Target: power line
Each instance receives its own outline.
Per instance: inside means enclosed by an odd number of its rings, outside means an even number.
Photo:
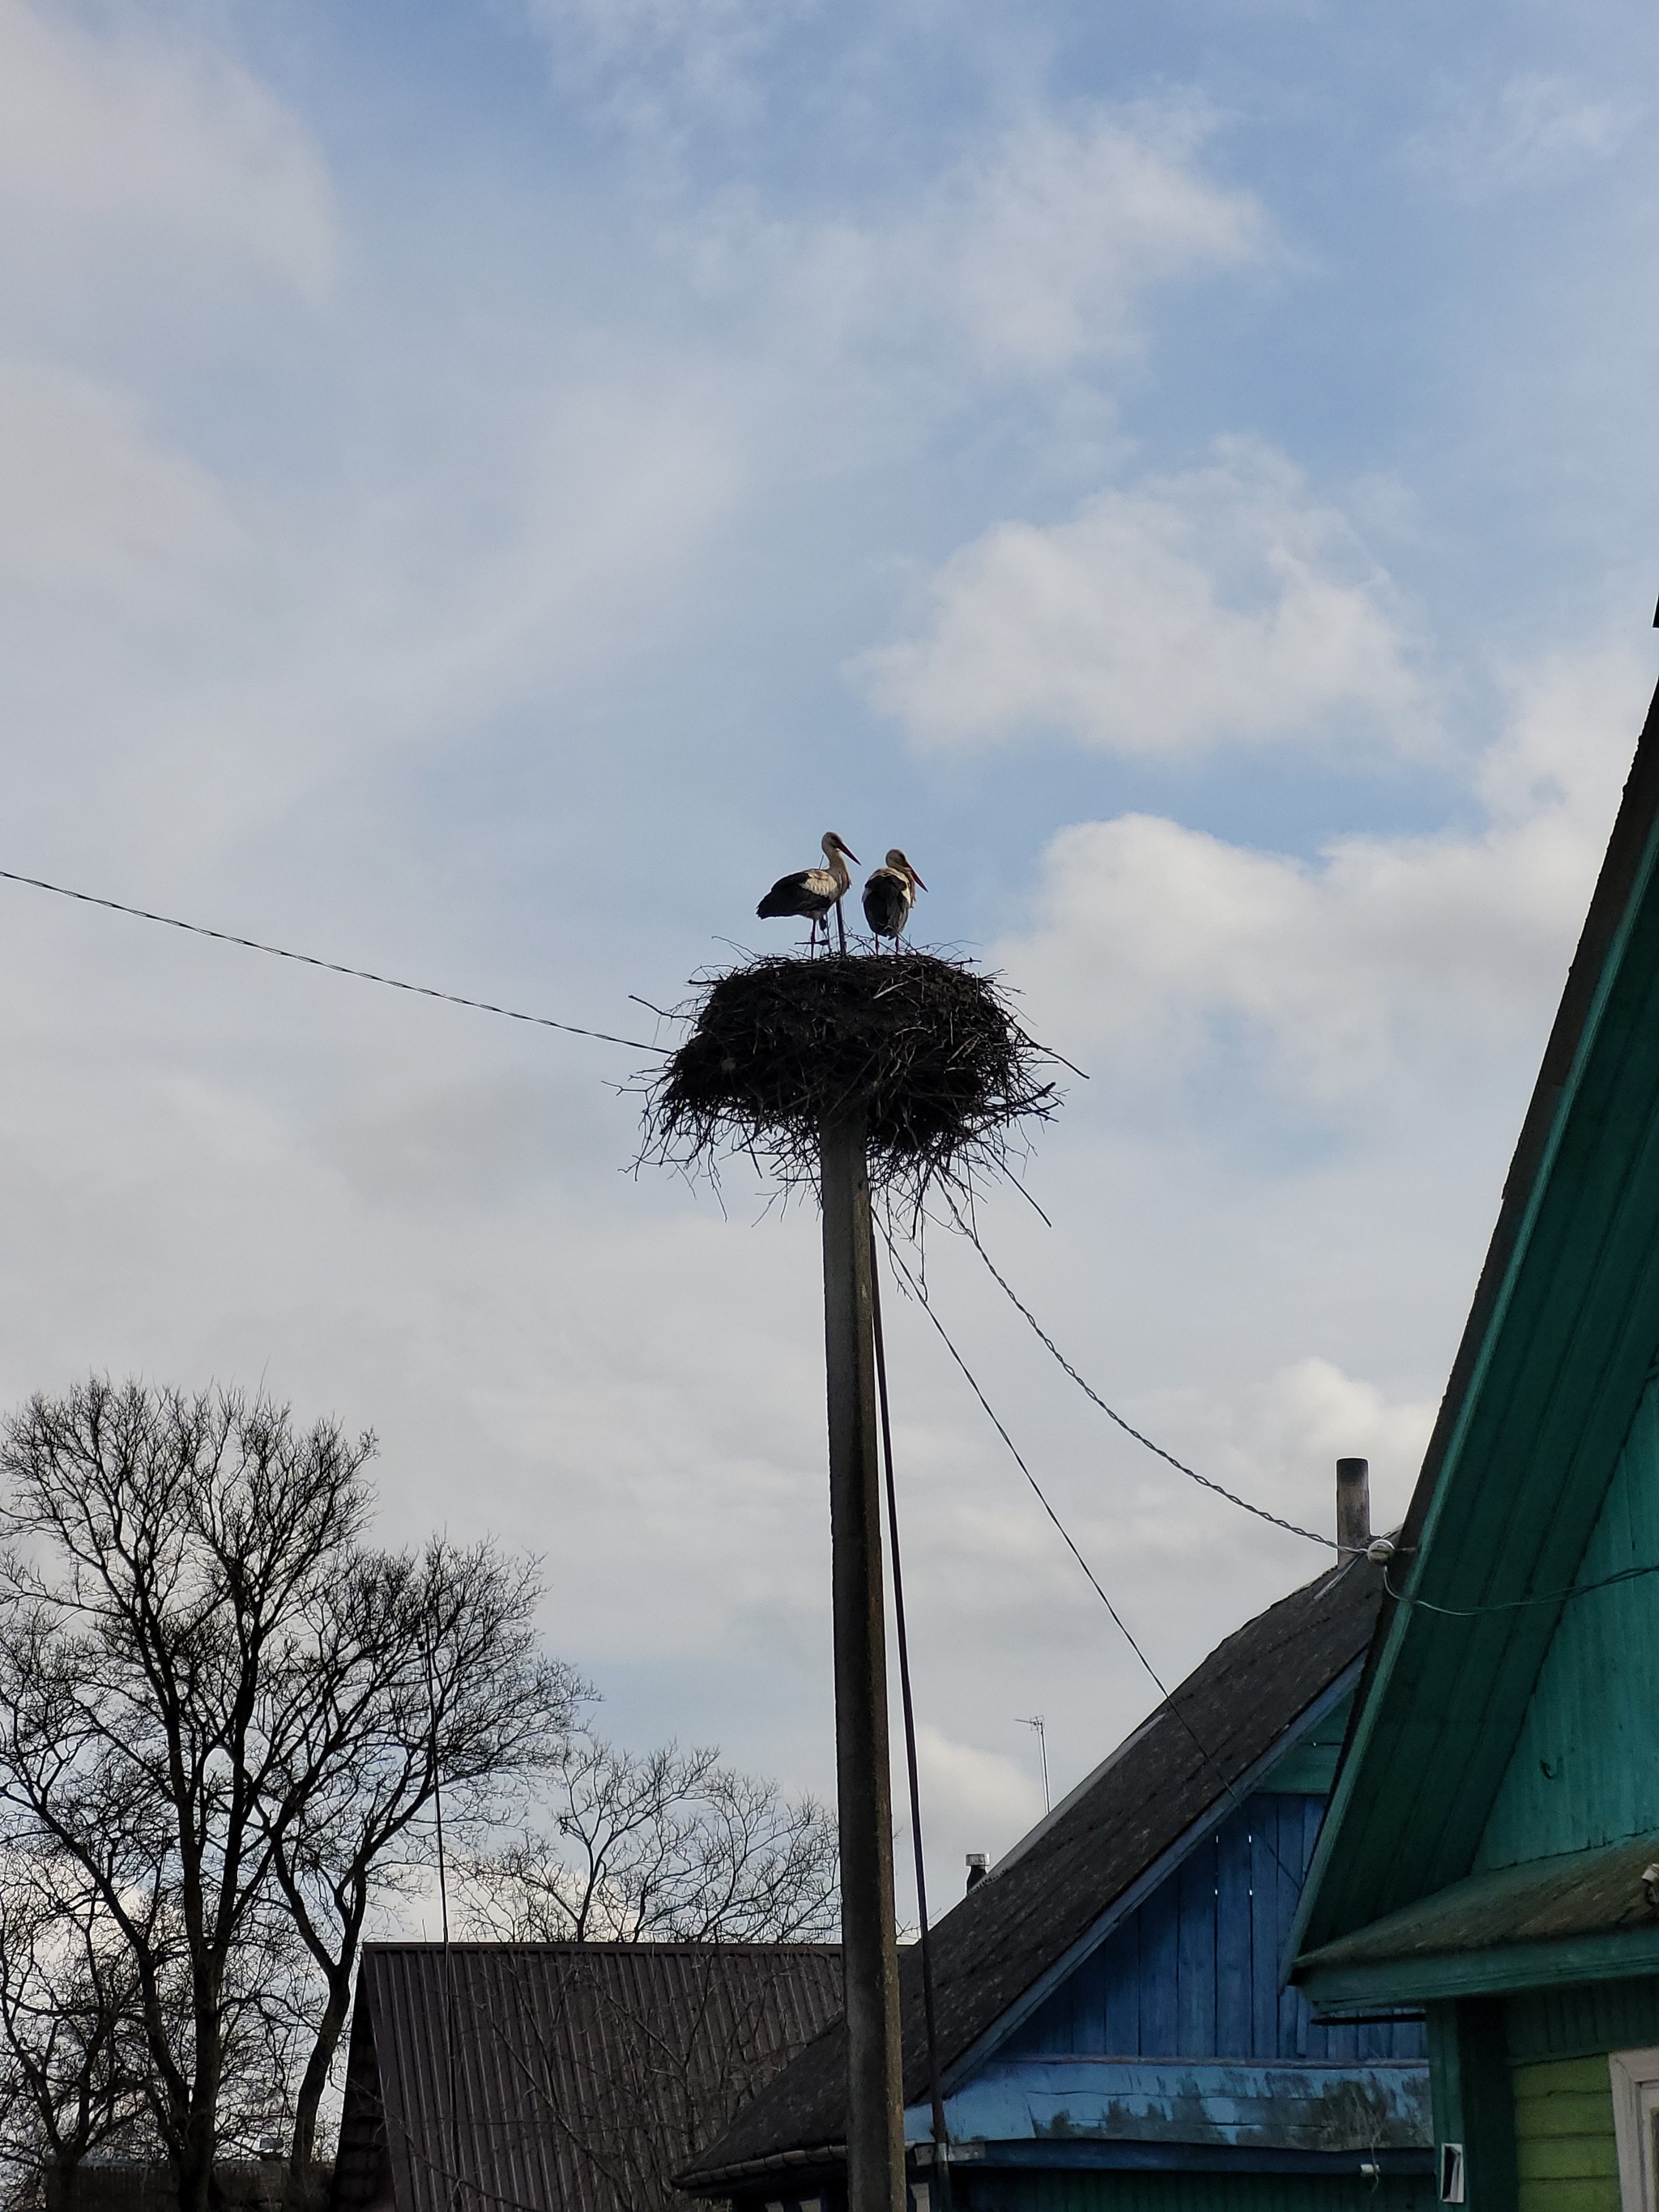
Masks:
[[[925,1288],[912,1274],[889,1236],[884,1235],[894,1265],[966,1381],[1048,1517],[1146,1674],[1158,1690],[1161,1702],[1188,1736],[1200,1757],[1239,1812],[1244,1809],[1243,1800],[1182,1713],[1059,1516],[931,1305]],[[1301,1877],[1292,1875],[1279,1857],[1270,1838],[1264,1833],[1261,1839],[1285,1879],[1299,1887]]]
[[[890,1257],[963,1376],[1048,1516],[1141,1664],[1166,1700],[1170,1694],[1061,1520],[933,1310],[925,1289],[917,1282],[889,1238]]]
[[[1510,1601],[1497,1601],[1469,1608],[1453,1608],[1395,1589],[1384,1571],[1384,1584],[1389,1595],[1398,1602],[1443,1616],[1467,1620],[1493,1613],[1565,1602],[1619,1584],[1659,1573],[1659,1562],[1627,1568],[1595,1580],[1553,1591]]]
[[[1014,1291],[987,1253],[972,1223],[964,1218],[947,1193],[947,1201],[957,1225],[975,1248],[989,1274],[1061,1369],[1079,1387],[1092,1403],[1131,1438],[1202,1487],[1253,1516],[1298,1537],[1336,1552],[1362,1553],[1366,1547],[1345,1547],[1330,1538],[1302,1527],[1247,1499],[1190,1467],[1136,1428],[1103,1398],[1064,1354],[1027,1305]]]
[[[154,922],[201,937],[329,972],[519,1022],[666,1056],[664,1048],[390,976],[358,967],[301,952],[0,868],[0,879],[38,889],[80,902]]]

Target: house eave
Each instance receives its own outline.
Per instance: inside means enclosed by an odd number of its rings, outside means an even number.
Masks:
[[[1314,2176],[1364,2174],[1428,2176],[1435,2170],[1431,2148],[1310,2153],[1276,2147],[1079,2140],[1054,2142],[986,2141],[952,2147],[951,2164],[1008,2170],[1087,2170],[1171,2172],[1216,2174],[1258,2172]]]
[[[1465,1953],[1322,1967],[1309,1963],[1297,1976],[1316,2018],[1335,2020],[1381,2005],[1416,2004],[1452,1998],[1502,1995],[1659,1973],[1659,1928],[1571,1939],[1557,1942],[1504,1945]]]
[[[684,2172],[672,2176],[674,2188],[698,2198],[725,2198],[736,2185],[785,2173],[799,2175],[809,2171],[829,2172],[845,2168],[846,2153],[844,2142],[767,2154],[708,2171]]]

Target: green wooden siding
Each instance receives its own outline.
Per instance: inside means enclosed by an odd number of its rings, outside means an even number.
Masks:
[[[953,2196],[957,2212],[1437,2212],[1437,2186],[1432,2176],[1386,2176],[1376,2183],[1358,2174],[1295,2175],[1208,2172],[979,2170],[960,2165],[953,2168]]]
[[[1518,2177],[1517,2212],[1620,2212],[1613,2113],[1608,2065],[1604,2054],[1518,2066],[1513,2073]]]
[[[1565,1606],[1542,1663],[1516,1743],[1485,1830],[1476,1866],[1498,1868],[1659,1832],[1659,1735],[1652,1723],[1659,1692],[1659,1577],[1643,1577],[1586,1595]],[[1627,1568],[1659,1563],[1659,1382],[1648,1383],[1575,1580],[1589,1583]]]
[[[1476,1859],[1559,1618],[1554,1608],[1516,1603],[1571,1583],[1582,1562],[1647,1386],[1659,1340],[1659,708],[1650,718],[1511,1175],[1494,1240],[1407,1527],[1419,1553],[1404,1569],[1412,1603],[1387,1620],[1315,1864],[1303,1950],[1311,1951],[1462,1878]]]
[[[1506,2048],[1513,2063],[1659,2045],[1659,1978],[1638,1978],[1520,1994],[1509,1999],[1505,2007]]]
[[[1352,1692],[1318,1722],[1311,1725],[1258,1782],[1258,1787],[1279,1794],[1303,1793],[1327,1796],[1332,1785],[1352,1711]]]

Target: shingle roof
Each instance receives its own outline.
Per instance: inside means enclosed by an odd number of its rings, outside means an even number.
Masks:
[[[332,2212],[358,2212],[385,2201],[389,2181],[398,2212],[451,2212],[451,2175],[459,2172],[468,2203],[507,2212],[612,2212],[662,2200],[671,2172],[726,2124],[737,2107],[841,2011],[841,1951],[832,1945],[645,1944],[455,1944],[447,1954],[437,1944],[373,1944],[364,1947],[353,2026]],[[449,2118],[452,2038],[459,2125]]]
[[[1134,1881],[1225,1797],[1227,1789],[1255,1768],[1368,1644],[1382,1592],[1382,1571],[1361,1559],[1334,1570],[1264,1612],[1216,1649],[1139,1729],[935,1926],[933,1943],[941,2067],[949,2071],[1043,1974],[1057,1965]],[[839,2147],[844,2137],[845,2041],[838,2021],[740,2112],[732,2126],[686,2167],[680,2184],[695,2193],[720,2194],[720,2180],[763,2161]],[[900,1959],[906,2103],[927,2094],[919,1957],[913,1946]]]

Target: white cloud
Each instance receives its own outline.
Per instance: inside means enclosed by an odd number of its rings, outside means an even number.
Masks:
[[[1138,717],[1176,700],[1181,744],[1206,743],[1232,651],[1285,712],[1293,614],[1340,646],[1330,714],[1416,727],[1401,618],[1346,532],[1271,454],[1228,447],[1211,470],[1140,483],[1073,458],[1134,375],[1166,287],[1269,262],[1269,225],[1189,110],[1069,107],[988,139],[978,108],[906,109],[891,161],[757,140],[752,214],[708,195],[703,155],[672,176],[590,144],[593,93],[503,154],[490,70],[428,79],[434,135],[387,134],[377,39],[349,30],[316,108],[356,143],[345,191],[368,282],[311,311],[342,251],[325,173],[303,119],[180,31],[212,10],[0,3],[0,313],[23,359],[0,383],[7,799],[15,866],[489,997],[631,1031],[630,988],[661,997],[703,962],[781,809],[832,819],[825,776],[878,796],[884,742],[858,726],[825,742],[824,653],[903,512],[956,542],[1050,494],[1009,484],[1129,484],[1103,534],[1195,596],[1191,629],[1142,672]],[[495,1532],[548,1558],[550,1641],[596,1675],[628,1740],[720,1738],[742,1762],[834,1787],[817,1230],[629,1178],[635,1104],[605,1088],[633,1057],[317,975],[9,888],[3,891],[6,1399],[101,1363],[161,1378],[258,1380],[383,1431],[386,1533]],[[1483,828],[1301,862],[1192,836],[1079,848],[1011,963],[1054,1036],[1094,1064],[1035,1161],[1053,1231],[1012,1199],[987,1207],[992,1249],[1114,1403],[1199,1467],[1323,1528],[1336,1450],[1370,1449],[1379,1480],[1407,1480],[1487,1224],[1483,1215],[1600,845],[1618,766],[1583,741],[1607,720],[1565,663],[1556,689],[1529,677],[1509,739],[1482,763]],[[1046,1711],[1056,1790],[1100,1757],[1155,1694],[921,1316],[897,1300],[889,1318],[936,1897],[958,1893],[963,1849],[1001,1850],[1041,1808],[1035,1746],[1014,1717]],[[934,1252],[942,1313],[1031,1464],[1167,1680],[1321,1557],[1200,1492],[1119,1435],[1054,1373],[963,1250]],[[556,40],[598,30],[642,103],[672,79],[717,120],[766,92],[767,40],[792,6],[547,0]],[[1430,1111],[1323,1147],[1287,1112],[1266,1173],[1239,1139],[1240,1096],[1223,1083],[1160,1117],[1112,1083],[1211,1073],[1243,1032],[1285,1091],[1351,1106],[1345,1021],[1394,1095],[1419,1081]],[[987,881],[1018,829],[949,828],[948,776],[916,783],[915,803],[966,842],[942,884]],[[1514,1084],[1480,1119],[1456,1079],[1508,1039]],[[1186,386],[1152,427],[1178,452],[1213,428]],[[1066,780],[1022,793],[1022,821],[1063,822]],[[707,234],[698,300],[675,252]],[[1437,609],[1450,652],[1471,602]],[[1133,862],[1137,898],[1100,878]]]
[[[781,40],[814,9],[815,0],[524,0],[526,16],[544,38],[554,74],[577,88],[591,113],[603,113],[627,134],[637,153],[678,152],[699,132],[719,137],[755,124],[763,117],[763,74],[767,58]]]
[[[1644,104],[1627,93],[1600,96],[1556,74],[1522,71],[1486,95],[1464,90],[1443,96],[1431,119],[1410,143],[1408,151],[1414,166],[1464,198],[1480,198],[1521,189],[1559,184],[1616,156],[1644,114]]]
[[[766,341],[800,378],[835,364],[837,408],[848,409],[849,377],[876,380],[866,404],[954,404],[964,384],[1019,377],[1048,381],[1137,358],[1146,345],[1146,308],[1160,289],[1261,261],[1270,250],[1270,228],[1255,198],[1206,173],[1206,119],[1188,103],[1029,116],[884,219],[802,223],[765,219],[750,199],[732,195],[686,240],[686,258],[706,293],[744,309],[760,301],[766,317]]]
[[[1358,720],[1409,744],[1427,742],[1433,720],[1382,577],[1337,512],[1310,501],[1300,475],[1285,458],[1255,440],[1222,440],[1209,466],[1090,500],[1074,520],[1051,526],[1001,523],[954,555],[931,582],[921,635],[867,654],[856,668],[877,702],[928,747],[981,746],[1038,732],[1057,732],[1099,748],[1134,754],[1183,754],[1218,742],[1304,737]]]
[[[931,1827],[935,1821],[945,1833],[963,1838],[963,1849],[981,1848],[994,1858],[1043,1814],[1040,1781],[1013,1759],[954,1740],[936,1727],[923,1723],[917,1729],[917,1765],[921,1788],[924,1826]]]
[[[810,11],[811,0],[526,0],[528,19],[563,52],[578,39],[586,42],[595,57],[638,68],[666,57],[677,58],[701,81],[726,71],[738,59],[750,58],[771,44],[782,31]]]
[[[0,363],[0,580],[9,587],[82,596],[104,613],[112,602],[150,609],[174,603],[237,544],[240,533],[219,486],[204,469],[149,436],[131,401],[70,373]]]
[[[19,812],[29,783],[60,787],[69,762],[109,806],[79,831],[127,846],[136,807],[154,814],[146,849],[176,862],[247,825],[265,825],[385,749],[416,749],[531,696],[546,701],[628,651],[647,605],[661,619],[741,489],[741,465],[722,400],[690,379],[629,377],[497,393],[488,416],[447,427],[395,484],[334,499],[216,473],[165,439],[130,396],[66,368],[8,366],[0,360],[0,707],[33,734],[12,766],[9,791]],[[158,807],[159,789],[185,796]]]
[[[1312,861],[1261,852],[1142,814],[1072,826],[1054,839],[1047,852],[1037,929],[1004,955],[1054,1034],[1080,1041],[1119,1079],[1176,1082],[1241,1044],[1281,1090],[1316,1108],[1387,1096],[1391,1080],[1468,1082],[1534,1037],[1562,984],[1562,952],[1588,900],[1650,678],[1643,656],[1615,651],[1550,662],[1512,680],[1510,726],[1479,763],[1477,782],[1489,819],[1473,832],[1336,838]]]
[[[1226,1423],[1231,1432],[1213,1466],[1246,1496],[1292,1519],[1313,1481],[1328,1492],[1330,1471],[1339,1456],[1364,1455],[1372,1465],[1372,1524],[1377,1529],[1398,1524],[1427,1442],[1436,1408],[1433,1401],[1390,1402],[1374,1383],[1349,1375],[1328,1358],[1309,1353],[1244,1391]],[[1328,1510],[1316,1523],[1317,1534],[1331,1532]]]
[[[67,252],[94,253],[107,265],[132,253],[179,255],[196,267],[232,268],[275,279],[313,298],[326,291],[337,267],[338,246],[325,166],[304,131],[270,94],[222,53],[167,38],[137,20],[101,33],[23,0],[0,0],[0,223],[6,263],[51,275]]]
[[[940,184],[914,226],[894,239],[893,252],[908,285],[947,307],[987,364],[1023,374],[1048,374],[1138,343],[1145,296],[1159,287],[1250,263],[1265,251],[1267,225],[1255,198],[1205,176],[1199,164],[1209,127],[1191,106],[1150,104],[1121,113],[1095,112],[1073,126],[1050,116],[1031,116],[979,160],[965,164]]]

